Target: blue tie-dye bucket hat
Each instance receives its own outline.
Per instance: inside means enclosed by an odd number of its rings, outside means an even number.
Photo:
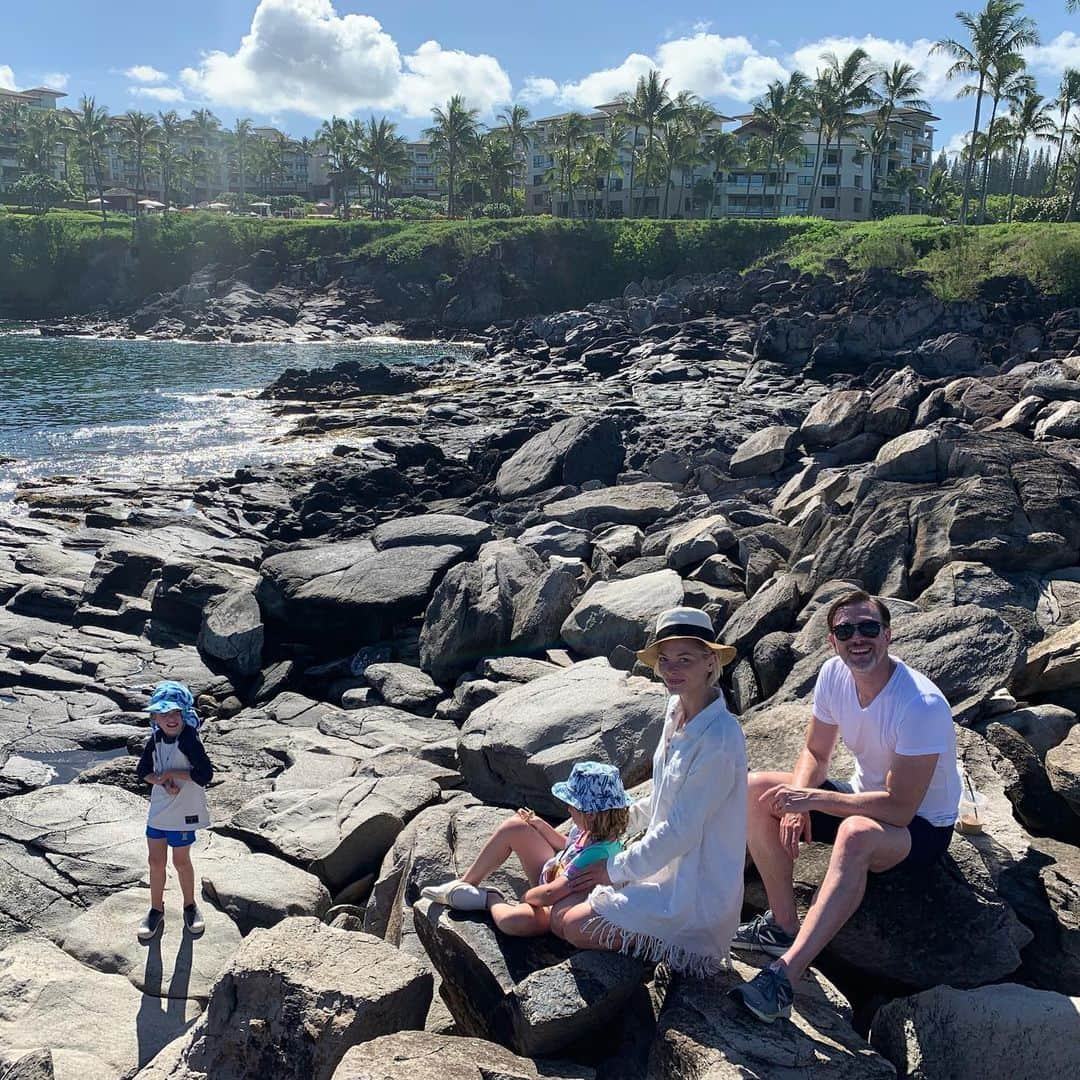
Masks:
[[[178,710],[182,713],[184,724],[198,730],[200,721],[195,709],[195,701],[187,687],[176,681],[165,681],[155,687],[146,710],[151,714],[151,722],[155,727],[154,714]]]
[[[585,813],[596,813],[608,810],[629,807],[632,801],[623,787],[620,774],[616,766],[594,761],[575,763],[568,781],[556,783],[551,789],[553,795],[561,801]]]

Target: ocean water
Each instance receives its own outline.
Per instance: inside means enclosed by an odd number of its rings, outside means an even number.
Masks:
[[[17,324],[0,322],[0,513],[9,510],[19,481],[48,475],[99,476],[122,479],[159,479],[227,473],[243,464],[310,459],[326,452],[342,438],[280,442],[280,437],[296,422],[288,417],[276,418],[255,395],[288,367],[328,367],[348,358],[373,362],[421,364],[456,350],[442,342],[415,342],[384,338],[345,343],[239,345],[191,342],[41,337]]]

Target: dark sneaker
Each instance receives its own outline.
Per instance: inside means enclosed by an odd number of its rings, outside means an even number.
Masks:
[[[193,903],[184,907],[183,912],[183,917],[185,929],[193,935],[201,934],[205,929],[205,923],[202,915],[197,905]]]
[[[794,941],[794,937],[783,930],[773,919],[771,911],[768,912],[738,926],[731,943],[732,948],[739,951],[762,952],[775,957],[780,957],[790,948]]]
[[[163,926],[164,922],[164,911],[151,908],[139,925],[137,932],[138,939],[141,941],[147,941],[153,938]]]
[[[749,982],[730,990],[730,996],[741,1003],[748,1011],[764,1022],[771,1023],[780,1017],[789,1019],[794,995],[792,987],[786,974],[770,967],[762,970]]]

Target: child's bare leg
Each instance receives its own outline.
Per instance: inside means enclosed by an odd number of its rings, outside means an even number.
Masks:
[[[164,911],[164,891],[166,879],[167,855],[167,841],[163,838],[158,839],[147,838],[151,907],[159,911]]]
[[[173,865],[178,877],[182,893],[184,906],[195,903],[194,888],[194,870],[190,854],[191,848],[186,846],[173,848]]]
[[[556,853],[549,843],[530,825],[516,814],[509,817],[498,826],[467,871],[462,876],[461,880],[473,885],[479,885],[486,877],[505,863],[512,854],[516,854],[531,884],[538,883],[540,872],[545,862]]]
[[[542,935],[549,930],[549,909],[545,907],[536,907],[523,902],[510,903],[495,899],[489,894],[488,909],[497,928],[509,936],[518,936],[525,937]]]

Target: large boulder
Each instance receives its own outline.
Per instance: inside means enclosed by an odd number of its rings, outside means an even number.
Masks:
[[[442,979],[440,990],[461,1033],[490,1039],[524,1055],[550,1055],[612,1026],[646,974],[644,963],[623,955],[601,951],[580,951],[549,935],[539,938],[513,938],[498,933],[488,917],[458,913],[424,899],[414,905],[416,931]]]
[[[618,645],[634,651],[643,647],[659,613],[684,604],[684,592],[681,578],[675,570],[662,570],[629,579],[597,582],[586,591],[562,625],[561,638],[579,654],[589,657],[609,656]]]
[[[1062,742],[1047,752],[1045,760],[1047,773],[1054,790],[1070,805],[1076,814],[1080,815],[1080,727],[1074,726]]]
[[[471,553],[495,536],[490,525],[480,520],[459,515],[435,513],[397,518],[378,526],[371,535],[371,542],[377,550],[418,546],[456,546],[466,553]]]
[[[588,1066],[564,1064],[547,1061],[539,1062],[519,1056],[501,1046],[482,1039],[408,1031],[380,1037],[358,1045],[348,1051],[333,1075],[333,1080],[487,1080],[557,1080],[592,1080],[596,1072]]]
[[[370,664],[364,668],[363,677],[379,694],[386,703],[393,707],[431,717],[443,694],[439,687],[420,669],[401,663],[385,662]]]
[[[247,937],[212,993],[205,1017],[194,1029],[186,1045],[169,1046],[145,1073],[147,1080],[265,1080],[330,1080],[348,1049],[365,1041],[399,1031],[421,1029],[433,994],[431,976],[416,961],[371,935],[329,927],[312,918],[289,918],[270,930],[257,930]]]
[[[528,589],[548,572],[544,562],[534,550],[513,540],[491,541],[481,547],[475,560],[455,566],[440,583],[426,609],[420,635],[420,666],[438,682],[449,682],[485,657],[511,651],[516,617]]]
[[[811,407],[800,428],[800,434],[808,449],[822,449],[835,446],[857,436],[863,431],[869,404],[869,393],[861,390],[838,390],[825,395]]]
[[[663,720],[668,695],[659,684],[618,671],[596,658],[514,688],[476,709],[462,728],[458,749],[461,767],[470,791],[486,802],[529,806],[540,813],[559,817],[565,810],[550,792],[551,784],[566,779],[574,762],[589,758],[617,765],[627,785],[647,777]]]
[[[857,1034],[851,1025],[851,1009],[844,997],[822,976],[812,969],[798,984],[790,1022],[764,1026],[729,996],[729,991],[755,975],[758,969],[735,959],[731,971],[703,980],[676,978],[666,993],[648,1063],[648,1080],[739,1080],[746,1077],[834,1078],[838,1080],[883,1080],[896,1075],[895,1069]]]
[[[33,935],[22,935],[0,951],[0,1074],[27,1054],[45,1046],[51,1053],[56,1080],[124,1080],[185,1031],[200,1013],[200,1006],[193,1000],[165,1000],[141,993],[122,975],[102,973],[79,962],[52,943]]]
[[[1012,686],[1013,691],[1022,698],[1080,686],[1080,619],[1048,636],[1028,650],[1025,661]]]
[[[243,679],[256,675],[261,668],[264,633],[259,606],[251,590],[233,590],[209,600],[204,610],[197,641],[200,651],[219,663],[228,671]]]
[[[495,482],[496,491],[502,499],[515,499],[564,484],[579,486],[587,481],[598,480],[606,484],[613,483],[623,466],[624,452],[620,430],[609,418],[571,417],[534,436],[518,449],[499,469]]]
[[[770,425],[754,433],[735,450],[729,462],[729,473],[736,478],[768,475],[780,471],[784,466],[795,445],[797,434],[796,429],[783,425]]]
[[[585,529],[595,529],[603,525],[627,524],[645,527],[670,514],[678,504],[679,497],[670,485],[652,482],[645,482],[591,490],[569,498],[548,503],[542,509],[546,519]]]
[[[991,1075],[1023,1077],[1063,1077],[1080,1075],[1080,998],[1009,983],[966,990],[942,985],[919,994],[887,1002],[874,1016],[871,1038],[872,1045],[896,1066],[900,1074],[913,1080],[982,1080]]]
[[[416,813],[439,799],[440,787],[433,780],[407,776],[392,776],[375,779],[367,777],[346,777],[319,789],[296,789],[272,792],[252,799],[234,815],[228,827],[231,832],[276,853],[318,876],[334,892],[369,873],[374,873],[399,832]]]
[[[283,633],[324,653],[374,642],[391,635],[397,626],[423,611],[443,574],[462,557],[463,549],[455,545],[409,546],[378,550],[365,540],[293,550],[272,557],[264,561],[257,596],[265,615],[279,624]]]

